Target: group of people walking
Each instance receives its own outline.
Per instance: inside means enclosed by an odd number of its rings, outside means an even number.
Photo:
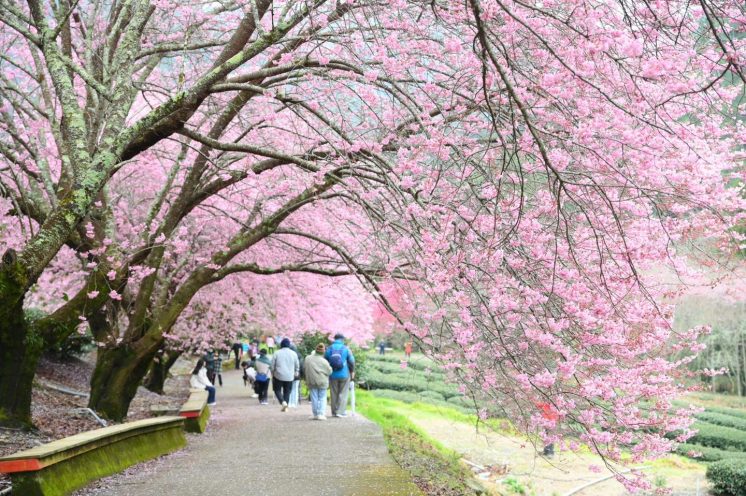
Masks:
[[[279,349],[269,358],[269,352],[274,346],[262,347],[256,354],[252,346],[249,350],[249,361],[242,362],[245,382],[253,388],[260,405],[267,405],[269,387],[271,382],[274,395],[281,406],[281,411],[285,412],[293,401],[300,398],[300,378],[304,378],[308,388],[312,409],[312,420],[326,420],[327,390],[330,390],[331,415],[335,417],[347,417],[346,408],[350,381],[354,380],[355,357],[346,344],[343,334],[336,334],[333,343],[328,346],[321,342],[305,359],[287,337],[281,340]],[[216,405],[215,379],[222,385],[222,360],[217,352],[210,350],[204,357],[200,358],[192,374],[190,383],[193,388],[208,390],[208,405]],[[237,347],[233,347],[237,363],[240,356]]]

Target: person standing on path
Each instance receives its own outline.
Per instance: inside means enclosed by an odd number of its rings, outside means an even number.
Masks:
[[[255,384],[255,391],[258,396],[260,405],[268,405],[268,391],[271,373],[271,362],[267,355],[266,349],[262,349],[254,362],[254,367],[256,371]]]
[[[411,356],[413,345],[412,341],[409,341],[405,343],[405,345],[404,350],[406,359],[409,360]]]
[[[381,340],[378,345],[379,351],[379,355],[385,355],[385,348],[386,344],[385,341]]]
[[[275,340],[273,337],[269,336],[270,337],[267,337],[265,342],[268,350],[269,354],[274,354],[275,348]]]
[[[190,386],[195,389],[206,390],[208,391],[208,406],[212,406],[216,405],[216,389],[207,377],[207,370],[205,366],[205,362],[203,359],[199,359],[192,373],[190,380]]]
[[[287,411],[293,381],[300,375],[300,363],[297,355],[290,347],[290,340],[286,338],[281,341],[281,348],[273,356],[271,365],[273,388],[276,397],[281,404],[281,411]]]
[[[320,420],[326,420],[325,412],[326,408],[326,392],[329,386],[329,376],[332,372],[332,368],[328,361],[323,357],[327,347],[322,343],[319,343],[316,347],[314,352],[305,359],[304,363],[305,379],[310,393],[313,416],[309,419]]]
[[[235,369],[238,370],[240,365],[240,360],[243,354],[243,347],[241,343],[239,342],[234,342],[233,347],[232,345],[232,350],[235,356]]]
[[[209,381],[214,384],[215,380],[214,369],[215,364],[214,363],[214,352],[213,348],[209,348],[203,357],[204,362],[204,366],[206,370],[206,374]]]
[[[213,365],[212,376],[211,380],[213,384],[216,384],[216,378],[222,388],[223,384],[222,375],[222,359],[218,351],[216,350],[213,356]]]
[[[330,377],[331,401],[331,408],[333,417],[346,417],[346,410],[347,398],[350,380],[354,380],[354,372],[355,360],[353,354],[345,344],[343,335],[339,333],[334,336],[335,341],[326,351],[324,356],[329,363],[333,371]]]

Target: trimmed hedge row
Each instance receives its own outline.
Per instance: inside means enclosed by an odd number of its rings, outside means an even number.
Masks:
[[[468,414],[474,413],[474,408],[467,408],[457,404],[441,399],[425,396],[424,393],[416,393],[404,391],[399,391],[383,389],[372,390],[371,392],[374,396],[383,398],[396,400],[406,403],[426,403],[438,407],[450,408]]]
[[[715,494],[726,496],[746,496],[746,464],[743,460],[730,459],[716,462],[711,464],[707,467],[706,476],[713,484],[713,490]]]
[[[725,450],[694,444],[686,443],[682,443],[677,447],[676,452],[677,454],[691,458],[698,461],[707,462],[714,462],[729,459],[741,459],[746,460],[746,452]],[[701,456],[692,456],[692,453],[699,453]]]
[[[371,360],[368,364],[370,369],[374,369],[386,373],[407,373],[408,370],[411,374],[427,378],[441,380],[445,380],[445,374],[436,370],[427,371],[408,366],[406,369],[402,369],[399,363],[395,363],[380,361],[375,361]]]
[[[432,370],[433,372],[437,372],[438,368],[436,364],[429,360],[420,360],[417,359],[408,361],[408,367],[411,368],[424,371],[428,369]],[[400,364],[402,358],[401,356],[385,355],[369,354],[368,358],[371,364],[375,362],[382,362]]]
[[[741,409],[737,409],[722,407],[706,407],[706,411],[703,413],[713,413],[735,417],[741,419],[746,420],[746,410]]]
[[[438,381],[428,381],[410,374],[386,374],[372,369],[367,373],[366,382],[368,389],[387,389],[399,391],[421,392],[428,391],[433,391],[439,393],[446,399],[455,396],[459,395],[458,391],[453,387]]]
[[[700,421],[694,424],[693,428],[698,429],[698,433],[688,441],[692,443],[715,448],[726,449],[730,448],[741,451],[746,451],[746,431],[741,430],[731,427],[722,426]]]
[[[746,418],[735,417],[730,415],[713,412],[707,409],[705,412],[696,415],[697,419],[708,423],[723,426],[730,427],[746,431]]]

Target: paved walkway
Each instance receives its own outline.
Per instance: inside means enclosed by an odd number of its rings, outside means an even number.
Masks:
[[[421,494],[405,472],[398,467],[388,453],[379,427],[361,416],[314,421],[307,419],[311,414],[309,402],[304,401],[299,408],[281,412],[276,401],[261,407],[256,400],[249,398],[250,390],[243,386],[240,372],[231,370],[223,374],[225,386],[218,389],[217,406],[212,407],[212,416],[206,434],[188,436],[190,446],[130,476],[114,478],[95,494],[118,496],[204,496],[208,495],[235,496],[259,495],[266,496],[404,496]]]

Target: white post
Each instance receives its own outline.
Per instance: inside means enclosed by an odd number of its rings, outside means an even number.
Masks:
[[[350,381],[349,386],[350,396],[351,408],[351,412],[354,417],[356,413],[356,406],[355,389],[355,385],[353,381]]]

